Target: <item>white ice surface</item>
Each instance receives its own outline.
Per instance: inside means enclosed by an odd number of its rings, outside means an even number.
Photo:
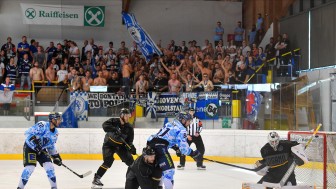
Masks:
[[[207,166],[207,170],[198,170],[194,162],[187,162],[186,166],[184,170],[176,170],[174,179],[175,181],[174,189],[241,189],[242,183],[245,182],[249,182],[256,183],[261,177],[253,172],[227,166],[216,163],[205,162],[204,164]],[[78,173],[82,174],[92,169],[92,174],[85,178],[80,178],[75,175],[63,167],[54,166],[55,168],[57,179],[58,189],[90,189],[94,174],[102,163],[102,160],[64,160],[63,163]],[[0,163],[0,189],[13,189],[17,187],[20,176],[23,169],[22,161],[14,160],[2,160]],[[119,160],[116,160],[111,168],[106,173],[101,180],[104,184],[104,188],[109,189],[119,189],[124,188],[126,171],[127,169],[126,165]],[[49,189],[50,187],[49,182],[43,168],[38,165],[26,186],[25,189]],[[251,165],[240,165],[245,166],[251,168]],[[179,162],[174,162],[176,167]]]

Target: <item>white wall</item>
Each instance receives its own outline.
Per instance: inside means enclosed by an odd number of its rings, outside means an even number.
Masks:
[[[205,151],[206,155],[211,156],[245,157],[260,157],[260,149],[267,141],[267,134],[271,131],[258,130],[260,131],[250,130],[205,130],[202,132],[202,136],[205,146]],[[60,153],[65,154],[101,154],[101,149],[105,134],[102,129],[59,129],[59,138],[57,143],[57,147]],[[16,129],[0,129],[0,154],[21,154],[24,141],[24,131],[27,130],[22,128]],[[158,129],[135,129],[134,145],[139,150],[136,152],[140,153],[141,149],[146,145],[146,141],[149,136],[158,132]],[[283,138],[287,138],[287,131],[279,131],[280,136]],[[192,145],[194,149],[196,148]]]
[[[115,47],[119,47],[121,41],[125,40],[127,44],[131,44],[128,32],[122,24],[121,13],[122,7],[121,0],[105,0],[103,1],[95,0],[7,0],[0,0],[0,44],[6,42],[7,36],[11,36],[15,44],[21,41],[21,36],[26,35],[29,40],[33,38],[38,40],[44,46],[48,45],[51,40],[55,42],[62,42],[64,38],[75,40],[81,48],[83,39],[88,39],[92,37],[96,40],[96,44],[100,45],[107,46],[109,41],[114,41]],[[242,19],[242,2],[200,1],[191,1],[193,0],[175,1],[137,0],[131,2],[130,12],[134,13],[138,21],[156,42],[161,39],[164,46],[173,38],[178,45],[183,40],[197,40],[201,46],[206,38],[212,41],[215,27],[217,21],[221,21],[225,31],[225,36],[229,33],[233,33],[237,21]],[[28,3],[53,4],[76,5],[100,5],[105,6],[106,15],[104,28],[65,26],[24,25],[22,18],[20,4],[21,2]]]

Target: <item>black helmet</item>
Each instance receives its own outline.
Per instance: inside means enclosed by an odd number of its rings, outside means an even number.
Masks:
[[[125,108],[122,108],[120,111],[120,117],[126,114],[130,114],[130,113],[129,109]]]
[[[57,120],[57,119],[61,118],[61,115],[57,112],[50,112],[48,118],[49,116],[49,121],[52,121],[53,119]]]
[[[155,150],[149,146],[145,146],[147,147],[143,148],[143,153],[142,151],[143,155],[155,155]]]

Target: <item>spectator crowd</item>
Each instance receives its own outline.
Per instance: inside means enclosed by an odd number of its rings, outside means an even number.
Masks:
[[[10,36],[2,46],[0,56],[0,82],[3,83],[5,77],[9,77],[11,83],[21,90],[26,89],[30,90],[33,82],[37,85],[54,85],[63,86],[72,91],[89,91],[91,86],[108,86],[108,92],[129,94],[130,90],[134,89],[137,95],[151,91],[179,93],[181,91],[212,91],[218,89],[220,85],[255,83],[257,77],[252,77],[258,68],[268,59],[278,56],[289,48],[289,42],[286,34],[278,37],[276,42],[272,37],[270,42],[265,48],[258,46],[257,35],[252,32],[261,30],[262,21],[258,20],[257,25],[253,26],[251,31],[248,35],[248,40],[245,40],[245,31],[242,27],[241,22],[237,22],[237,26],[234,30],[235,37],[228,42],[223,41],[224,30],[221,26],[221,22],[217,22],[214,38],[214,44],[206,38],[203,43],[195,40],[188,41],[181,41],[179,45],[172,39],[165,47],[161,45],[161,39],[157,45],[164,54],[155,56],[147,63],[142,55],[139,48],[134,41],[129,48],[123,40],[116,49],[113,42],[109,42],[107,49],[94,43],[94,39],[84,40],[81,48],[74,41],[65,39],[62,44],[51,41],[48,47],[41,46],[37,40],[31,39],[29,44],[26,36],[22,36],[22,41],[15,45]],[[267,74],[264,68],[260,73]]]

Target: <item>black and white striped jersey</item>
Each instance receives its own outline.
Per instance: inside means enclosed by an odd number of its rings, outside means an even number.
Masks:
[[[195,136],[196,133],[201,133],[202,129],[202,122],[198,118],[194,116],[194,117],[190,123],[190,124],[187,129],[188,133],[187,134],[191,136]]]

